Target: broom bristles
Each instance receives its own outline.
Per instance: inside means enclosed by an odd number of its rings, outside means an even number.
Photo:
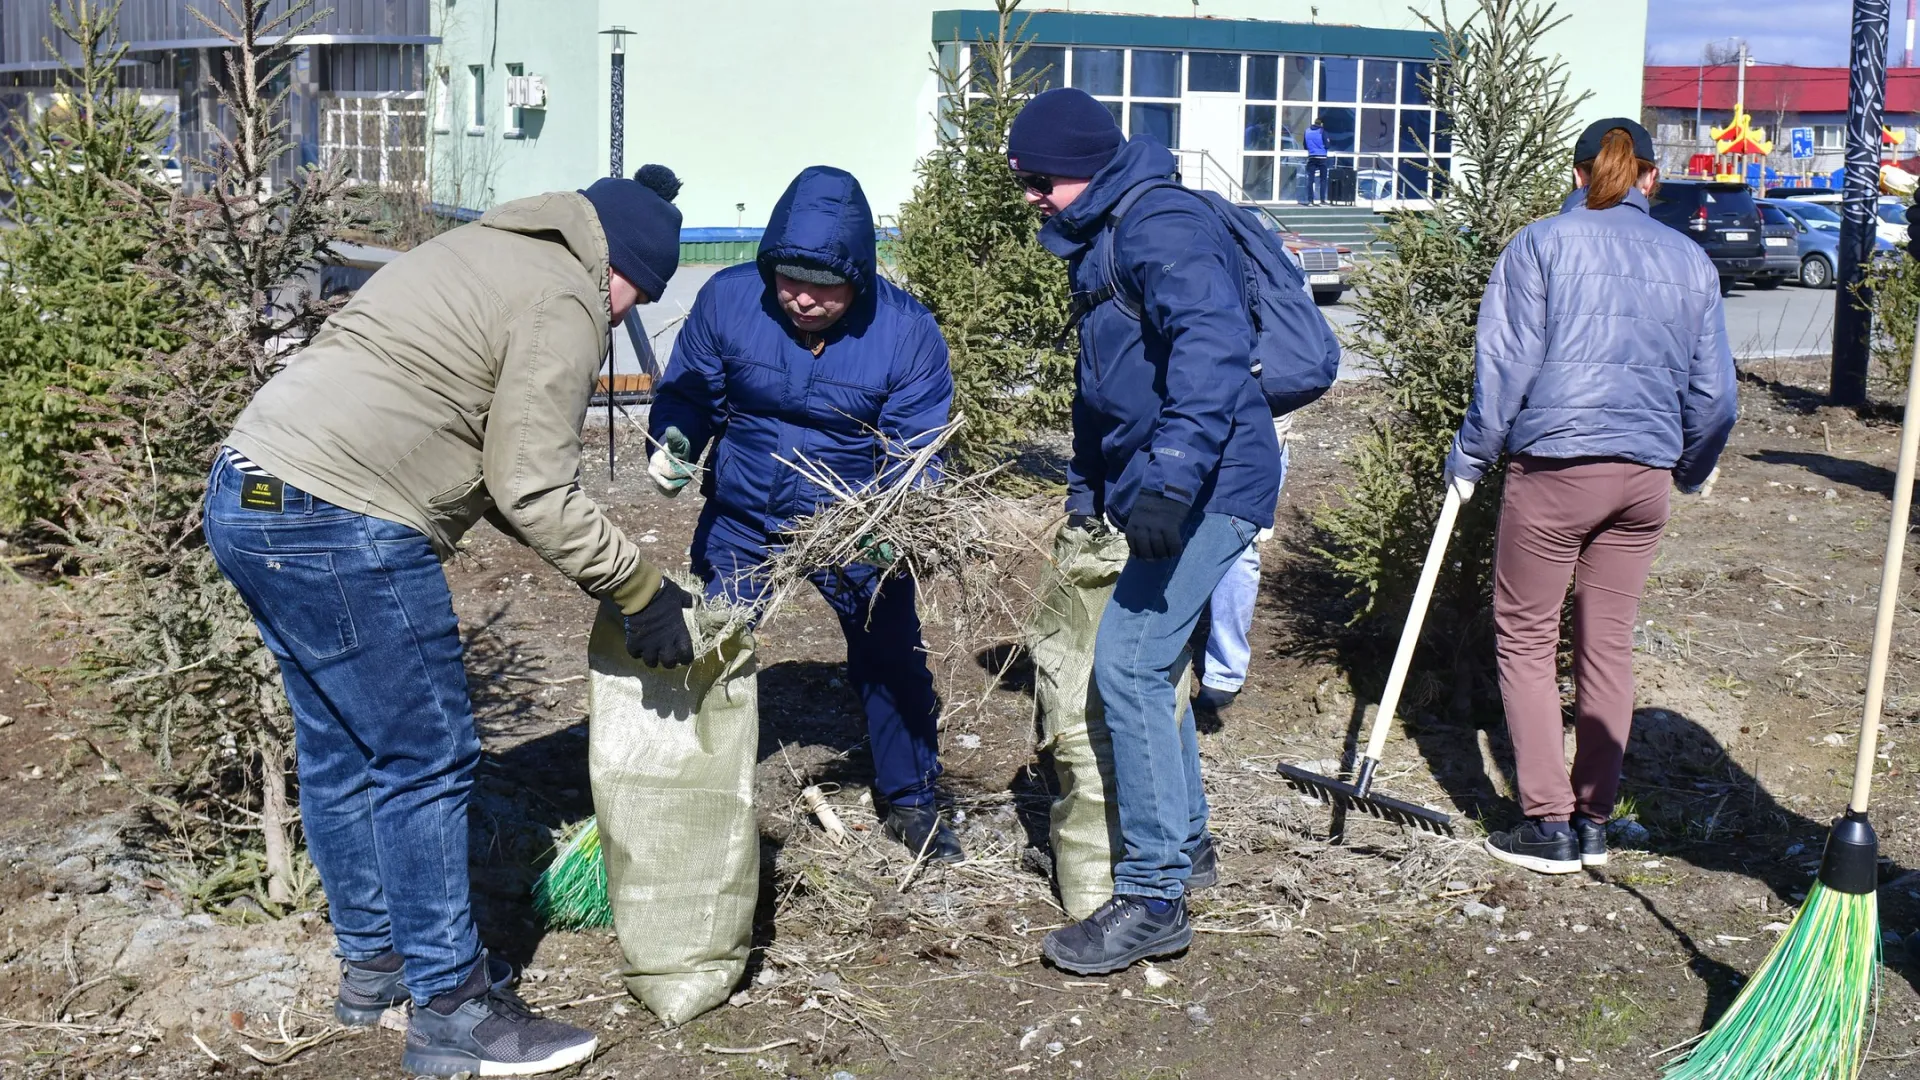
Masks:
[[[1880,942],[1876,893],[1846,894],[1816,881],[1790,927],[1726,1012],[1683,1058],[1666,1066],[1663,1080],[1852,1080],[1857,1076],[1868,1035],[1868,1016],[1877,994]]]
[[[609,926],[612,922],[605,865],[595,818],[590,817],[575,827],[561,842],[554,860],[538,878],[533,889],[534,909],[546,926],[553,929],[572,930]]]

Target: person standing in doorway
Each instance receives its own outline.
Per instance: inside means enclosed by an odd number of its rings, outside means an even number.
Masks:
[[[1634,709],[1633,630],[1639,601],[1669,513],[1670,488],[1694,493],[1708,480],[1736,419],[1736,386],[1717,272],[1696,242],[1650,219],[1648,202],[1658,183],[1653,142],[1644,127],[1627,118],[1611,118],[1590,125],[1576,142],[1573,169],[1576,186],[1559,215],[1521,229],[1503,252],[1491,275],[1479,315],[1475,383],[1469,408],[1446,462],[1446,482],[1465,502],[1484,473],[1508,456],[1494,566],[1494,616],[1499,679],[1525,821],[1485,840],[1486,851],[1500,861],[1545,873],[1568,873],[1606,863],[1605,828],[1613,809]],[[1562,611],[1571,580],[1577,751],[1569,777],[1556,666]]]
[[[1185,949],[1192,937],[1185,896],[1215,864],[1192,709],[1173,721],[1177,686],[1191,661],[1188,640],[1211,593],[1261,529],[1272,527],[1281,463],[1270,409],[1250,369],[1252,340],[1240,246],[1202,198],[1167,181],[1176,166],[1171,151],[1146,135],[1126,142],[1105,105],[1078,89],[1059,88],[1034,97],[1009,131],[1009,165],[1043,218],[1039,242],[1069,263],[1079,333],[1067,506],[1071,524],[1104,515],[1124,532],[1131,552],[1100,623],[1092,666],[1110,734],[1122,855],[1114,869],[1114,896],[1087,919],[1048,934],[1042,952],[1059,968],[1081,974],[1104,974]]]
[[[650,410],[651,477],[670,498],[686,486],[704,449],[715,446],[690,556],[710,595],[757,602],[769,587],[761,568],[782,549],[791,523],[820,509],[834,497],[782,462],[806,458],[830,470],[854,490],[883,480],[889,461],[914,452],[948,422],[953,390],[947,345],[930,312],[880,273],[872,214],[857,179],[840,169],[816,165],[800,173],[774,207],[755,263],[723,270],[701,288]],[[931,861],[961,862],[965,853],[935,803],[938,702],[924,650],[913,578],[880,565],[894,561],[884,550],[862,562],[816,573],[811,580],[838,616],[847,645],[848,675],[863,704],[883,825],[888,834]]]
[[[282,675],[296,730],[301,823],[325,892],[342,970],[334,1015],[347,1026],[372,1026],[386,1009],[412,1000],[402,1064],[413,1074],[517,1075],[558,1070],[588,1059],[598,1045],[592,1031],[533,1014],[507,987],[512,968],[483,948],[471,914],[467,804],[480,754],[456,614],[442,563],[483,516],[624,616],[628,651],[654,666],[686,665],[694,655],[683,613],[692,598],[660,574],[580,486],[582,420],[610,343],[609,326],[661,294],[677,266],[680,213],[662,193],[673,174],[660,168],[659,187],[608,177],[579,192],[557,192],[509,202],[402,255],[374,276],[298,356],[260,388],[229,434],[209,478],[202,527],[215,562],[245,600]]]
[[[1321,118],[1315,117],[1304,136],[1304,144],[1307,154],[1307,205],[1317,205],[1328,200],[1328,153],[1324,122]]]

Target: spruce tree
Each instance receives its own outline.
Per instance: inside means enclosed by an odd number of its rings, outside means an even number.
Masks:
[[[902,207],[894,270],[902,285],[934,314],[949,346],[955,386],[955,413],[966,420],[954,443],[950,458],[964,469],[998,465],[1037,431],[1061,428],[1066,421],[1073,392],[1073,361],[1065,349],[1069,288],[1063,262],[1039,246],[1035,238],[1041,222],[1007,164],[1007,138],[1011,124],[1046,72],[1013,73],[1027,47],[1013,22],[1019,0],[997,0],[997,35],[974,42],[970,69],[943,63],[936,68],[941,88],[938,144],[918,165],[918,181],[911,199]]]
[[[1392,253],[1366,262],[1355,277],[1352,305],[1360,315],[1347,345],[1377,362],[1390,404],[1385,415],[1375,419],[1350,458],[1354,477],[1317,516],[1326,555],[1358,601],[1356,620],[1396,622],[1405,614],[1442,503],[1444,462],[1471,398],[1478,310],[1495,261],[1520,228],[1554,212],[1571,187],[1570,160],[1574,113],[1586,96],[1571,93],[1564,59],[1541,52],[1540,40],[1563,21],[1552,4],[1529,0],[1481,0],[1457,23],[1444,3],[1438,20],[1421,17],[1440,39],[1426,89],[1441,111],[1453,154],[1452,174],[1434,176],[1438,190],[1429,210],[1390,213],[1379,239]],[[1491,470],[1461,514],[1425,625],[1427,641],[1442,647],[1427,663],[1451,674],[1454,711],[1464,711],[1493,651],[1489,647],[1492,563],[1502,473]]]

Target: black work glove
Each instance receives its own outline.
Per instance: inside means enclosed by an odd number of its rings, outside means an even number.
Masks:
[[[1191,512],[1191,507],[1159,493],[1143,492],[1136,499],[1125,526],[1124,531],[1132,556],[1145,560],[1160,560],[1178,557],[1184,549],[1185,542],[1180,529]]]
[[[682,612],[693,605],[693,597],[669,579],[663,578],[656,594],[639,612],[624,617],[626,648],[630,655],[651,667],[665,668],[689,665],[694,659],[692,640]]]

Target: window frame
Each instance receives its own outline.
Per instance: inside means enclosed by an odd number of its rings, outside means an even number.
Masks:
[[[486,134],[486,69],[485,65],[471,64],[467,66],[468,76],[468,100],[466,133],[470,136],[477,136]]]

